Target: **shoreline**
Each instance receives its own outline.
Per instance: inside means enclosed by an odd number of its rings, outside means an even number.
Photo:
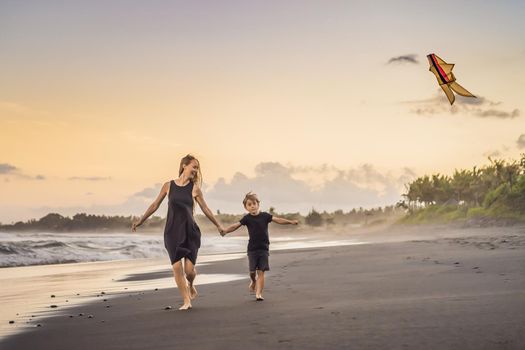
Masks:
[[[0,292],[1,300],[9,302],[0,316],[0,338],[28,329],[25,325],[36,322],[41,318],[52,317],[57,313],[95,301],[100,298],[107,299],[106,295],[127,292],[142,292],[146,290],[175,288],[169,264],[169,258],[149,258],[90,261],[70,263],[4,267],[0,269],[0,284],[9,285],[11,290]],[[321,240],[322,237],[286,237],[273,238],[272,252],[328,247],[337,245],[342,246],[368,243],[351,240]],[[246,256],[245,245],[243,241],[243,250],[229,253],[219,252],[211,252],[199,255],[198,268],[218,262],[241,259]],[[225,282],[240,279],[239,275],[224,273],[215,273],[210,275],[199,274],[196,285]],[[148,282],[125,278],[130,275],[143,275],[148,273],[157,276]],[[15,321],[16,326],[7,323],[11,320]],[[239,235],[235,238],[246,238]],[[242,279],[249,277],[242,275]],[[25,300],[32,300],[28,304]]]

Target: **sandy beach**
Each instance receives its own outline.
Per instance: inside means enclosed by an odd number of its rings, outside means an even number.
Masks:
[[[108,289],[101,294],[103,286],[92,280],[87,292],[92,298],[67,309],[64,299],[75,294],[74,285],[68,285],[53,299],[46,293],[34,298],[49,298],[49,304],[56,304],[57,308],[32,319],[30,315],[18,315],[16,326],[23,322],[30,322],[15,334],[5,334],[0,342],[0,349],[246,349],[291,348],[310,349],[525,349],[525,227],[463,228],[396,228],[369,233],[357,233],[351,237],[339,236],[369,243],[363,244],[278,250],[272,251],[263,302],[257,302],[248,290],[247,266],[246,257],[240,255],[224,261],[201,260],[197,269],[203,282],[198,286],[199,294],[192,310],[184,312],[176,310],[181,301],[171,277],[171,270],[160,261],[146,265],[131,261],[119,262],[121,269],[111,266],[114,262],[97,262],[108,279],[120,281],[119,288]],[[2,318],[13,317],[16,310],[4,309]],[[25,267],[33,273],[43,266]],[[35,294],[44,293],[38,287],[36,278]]]

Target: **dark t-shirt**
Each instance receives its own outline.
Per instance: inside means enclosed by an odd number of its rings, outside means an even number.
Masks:
[[[240,221],[240,224],[246,226],[248,230],[249,235],[248,252],[259,251],[269,251],[269,243],[268,225],[272,220],[273,216],[270,214],[265,212],[261,212],[257,215],[246,214]]]

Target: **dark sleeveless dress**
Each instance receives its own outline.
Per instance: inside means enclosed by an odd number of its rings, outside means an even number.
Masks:
[[[170,188],[168,198],[168,211],[164,233],[164,239],[165,247],[168,252],[172,264],[183,258],[188,258],[195,266],[198,252],[201,241],[201,232],[194,220],[193,213],[193,201],[192,192],[194,184],[191,180],[186,186],[179,186],[172,180],[170,183]]]

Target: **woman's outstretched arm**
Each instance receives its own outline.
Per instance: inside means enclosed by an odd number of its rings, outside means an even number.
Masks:
[[[224,231],[224,229],[214,216],[212,212],[207,205],[204,199],[203,194],[200,188],[196,186],[194,186],[194,190],[193,194],[195,199],[199,205],[201,209],[207,218],[217,227],[218,231],[222,234]]]
[[[132,223],[132,231],[135,232],[137,227],[141,226],[147,219],[150,216],[158,209],[168,192],[169,188],[169,182],[166,182],[161,189],[159,194],[155,200],[148,208],[142,217],[136,221]]]

